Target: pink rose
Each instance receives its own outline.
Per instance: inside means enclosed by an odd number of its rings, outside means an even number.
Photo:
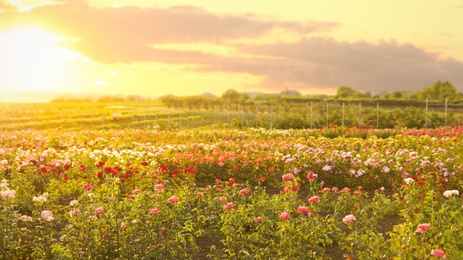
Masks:
[[[346,187],[342,189],[341,192],[346,193],[350,193],[351,190],[348,188]]]
[[[97,207],[99,208],[95,209],[95,213],[98,214],[100,214],[104,212],[104,209],[101,207]]]
[[[433,256],[437,256],[436,257],[445,259],[446,257],[446,255],[444,251],[440,249],[434,249],[436,250],[432,250],[431,253]]]
[[[22,221],[32,221],[32,217],[26,216],[28,215],[22,215],[19,219]]]
[[[343,223],[346,224],[356,220],[355,216],[351,214],[350,215],[346,215],[343,219]]]
[[[168,203],[178,203],[179,202],[179,198],[176,196],[172,196],[168,199]]]
[[[85,184],[83,188],[84,190],[88,191],[92,190],[92,186],[89,184]]]
[[[141,194],[142,191],[138,189],[134,189],[136,190],[133,190],[133,194]]]
[[[230,202],[225,205],[223,207],[224,210],[230,210],[234,207],[234,203],[232,202]]]
[[[245,195],[249,193],[249,190],[247,189],[243,189],[239,191],[239,195]]]
[[[70,211],[69,214],[71,217],[75,215],[79,215],[82,214],[80,210],[78,209],[74,209]]]
[[[256,222],[261,222],[262,220],[262,218],[260,217],[255,217],[254,220]]]
[[[203,195],[203,192],[198,192],[197,195],[199,197],[203,197],[204,193]]]
[[[416,232],[419,233],[423,233],[427,230],[431,228],[431,225],[427,223],[421,223],[423,224],[419,224],[417,227]]]
[[[308,199],[308,203],[315,203],[319,202],[320,198],[317,196],[312,196],[312,197]]]
[[[314,181],[317,176],[313,171],[309,171],[307,174],[307,177],[309,181]]]
[[[284,212],[280,214],[279,218],[282,220],[286,220],[290,218],[290,214],[286,212]]]
[[[290,173],[283,175],[282,178],[283,182],[285,180],[290,180],[294,179],[294,175]]]
[[[49,210],[43,210],[41,213],[41,217],[46,220],[49,221],[53,220],[53,213]]]
[[[163,188],[165,188],[163,184],[156,184],[154,188],[154,189],[160,191],[165,189]]]
[[[159,214],[160,212],[161,211],[157,208],[154,208],[150,210],[150,214]]]
[[[308,213],[310,212],[308,208],[309,207],[304,206],[300,206],[297,208],[297,212],[300,213]]]

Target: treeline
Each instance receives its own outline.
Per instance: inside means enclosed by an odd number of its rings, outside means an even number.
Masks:
[[[82,97],[81,98],[67,97],[57,98],[51,101],[56,103],[71,102],[99,102],[104,103],[113,102],[143,102],[160,101],[165,107],[193,110],[209,110],[217,106],[222,106],[227,104],[234,105],[262,105],[301,104],[306,104],[312,102],[358,102],[375,104],[379,102],[385,106],[422,106],[426,100],[431,103],[443,103],[446,99],[449,103],[456,104],[463,104],[463,94],[457,91],[451,82],[438,80],[432,85],[418,91],[410,91],[408,90],[378,93],[374,95],[369,92],[362,92],[353,88],[345,86],[339,87],[335,95],[303,95],[299,92],[295,90],[286,90],[276,94],[262,93],[241,93],[233,89],[229,89],[220,96],[215,96],[211,94],[207,94],[191,96],[184,96],[166,95],[155,99],[138,95],[120,96]]]
[[[339,87],[335,95],[309,95],[303,96],[300,92],[292,90],[287,90],[277,94],[253,93],[241,93],[232,89],[226,91],[219,97],[213,97],[201,95],[193,96],[179,96],[169,95],[158,98],[167,108],[177,108],[193,110],[196,109],[203,109],[208,110],[216,106],[222,106],[225,104],[229,104],[233,106],[240,105],[271,105],[294,104],[305,104],[313,102],[361,102],[366,105],[372,105],[380,102],[382,106],[412,106],[410,107],[422,106],[426,100],[431,104],[435,103],[441,104],[446,101],[455,104],[463,104],[463,94],[457,91],[455,87],[449,81],[436,81],[433,85],[418,91],[395,91],[390,93],[385,92],[373,95],[369,92],[362,92],[353,88],[344,86]]]

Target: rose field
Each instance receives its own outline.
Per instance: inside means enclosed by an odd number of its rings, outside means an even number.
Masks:
[[[335,128],[300,130],[276,130],[254,129],[239,130],[187,129],[171,131],[126,129],[88,130],[13,130],[0,133],[0,230],[0,259],[439,259],[463,259],[463,200],[460,194],[463,184],[463,127],[444,127],[429,130]]]

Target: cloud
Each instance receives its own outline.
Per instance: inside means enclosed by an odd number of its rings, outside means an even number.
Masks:
[[[438,54],[429,52],[409,44],[399,44],[395,42],[384,42],[377,44],[362,42],[342,42],[331,39],[311,38],[292,43],[261,44],[241,46],[239,50],[247,54],[263,56],[268,58],[245,60],[236,59],[232,61],[217,63],[201,69],[207,71],[218,71],[241,72],[263,76],[262,85],[267,88],[282,89],[282,86],[295,88],[301,90],[317,87],[335,88],[343,85],[366,91],[378,92],[385,89],[390,91],[407,89],[412,90],[417,90],[430,85],[438,79],[448,80],[461,90],[463,90],[463,62],[453,59],[440,59]]]
[[[49,5],[36,8],[26,14],[11,14],[2,19],[11,20],[34,20],[53,28],[57,34],[71,38],[79,38],[80,40],[68,46],[94,60],[106,63],[122,62],[126,63],[143,61],[155,58],[150,46],[155,44],[170,43],[219,42],[226,40],[257,38],[276,29],[280,29],[305,34],[330,30],[338,25],[334,23],[320,22],[303,22],[272,20],[265,19],[258,16],[223,14],[216,14],[201,8],[189,6],[180,6],[168,8],[145,8],[133,7],[103,8],[93,8],[82,0],[73,0],[61,5]]]
[[[463,61],[451,59],[441,59],[437,53],[432,53],[411,44],[403,44],[392,41],[375,44],[360,41],[356,42],[344,42],[329,38],[315,38],[313,33],[328,32],[341,25],[336,23],[311,21],[307,22],[280,20],[273,20],[254,14],[216,14],[199,7],[181,6],[166,8],[151,7],[147,8],[124,6],[116,8],[94,8],[83,0],[70,0],[64,4],[40,6],[26,13],[12,12],[5,12],[0,15],[3,24],[22,22],[30,22],[52,28],[57,35],[80,40],[63,42],[68,47],[98,62],[105,63],[129,63],[136,64],[146,62],[165,63],[179,65],[188,65],[189,70],[204,72],[221,72],[250,74],[262,78],[260,84],[254,87],[277,90],[286,89],[297,89],[303,91],[322,87],[333,89],[343,85],[366,91],[378,92],[384,90],[420,89],[431,84],[437,80],[448,80],[463,92]],[[246,43],[251,38],[257,40],[276,30],[281,31],[289,31],[301,36],[300,41],[252,44]],[[187,50],[160,48],[164,44],[194,44],[205,43],[228,48],[234,51],[224,56],[220,53],[209,53],[206,48],[202,50]]]

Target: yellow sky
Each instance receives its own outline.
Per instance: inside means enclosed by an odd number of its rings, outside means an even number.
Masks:
[[[42,1],[38,0],[0,1],[0,79],[1,101],[18,99],[18,92],[33,91],[112,94],[132,94],[158,96],[169,94],[182,95],[194,95],[209,92],[219,95],[231,88],[241,91],[272,92],[294,89],[304,94],[333,94],[339,86],[349,86],[360,90],[373,92],[422,89],[438,80],[450,80],[459,91],[463,91],[463,32],[460,28],[463,23],[463,4],[459,1],[410,0],[406,1],[316,0],[282,1],[277,0],[259,1],[240,0],[230,1],[203,0],[199,1],[97,0]]]

